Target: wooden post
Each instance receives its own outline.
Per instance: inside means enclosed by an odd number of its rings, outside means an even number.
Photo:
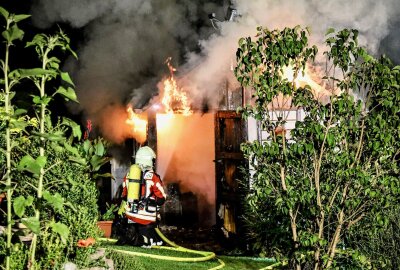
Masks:
[[[147,139],[147,145],[152,148],[155,153],[157,154],[157,133],[156,116],[156,112],[152,110],[149,110],[148,112],[148,116],[147,135],[146,133]]]

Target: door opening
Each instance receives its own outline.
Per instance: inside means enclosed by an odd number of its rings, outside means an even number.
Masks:
[[[157,171],[163,180],[169,196],[163,208],[164,216],[164,222],[168,225],[197,226],[206,227],[214,225],[216,216],[215,211],[215,165],[214,114],[210,113],[201,114],[195,113],[188,116],[177,114],[156,114],[157,150]]]

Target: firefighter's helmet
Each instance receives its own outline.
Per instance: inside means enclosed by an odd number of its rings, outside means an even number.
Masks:
[[[150,147],[146,146],[143,147],[139,148],[137,152],[136,151],[135,162],[136,164],[141,165],[145,167],[152,167],[153,165],[153,159],[157,158],[155,153]]]

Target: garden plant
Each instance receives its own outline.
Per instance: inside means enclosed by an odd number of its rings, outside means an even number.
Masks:
[[[240,38],[235,73],[240,84],[253,94],[253,103],[241,109],[244,118],[253,117],[268,134],[266,141],[256,141],[243,144],[242,149],[250,164],[247,174],[251,184],[245,199],[247,214],[244,216],[249,234],[255,242],[253,248],[266,255],[288,260],[290,269],[326,269],[342,267],[361,269],[382,268],[392,269],[391,261],[381,253],[371,253],[373,245],[368,239],[371,234],[382,235],[382,230],[388,229],[389,220],[385,213],[399,203],[400,114],[400,66],[395,66],[385,57],[375,58],[358,44],[358,31],[346,29],[339,31],[328,29],[325,43],[327,50],[317,59],[326,59],[323,65],[316,62],[318,55],[317,47],[308,45],[308,30],[298,27],[279,30],[270,30],[259,26],[256,38]],[[285,134],[288,112],[281,108],[296,108],[304,111],[304,119],[297,121],[294,129]],[[306,76],[309,69],[320,71],[319,85],[323,86],[325,95],[314,85],[298,83],[297,79]]]
[[[3,74],[1,78],[0,108],[1,150],[0,154],[1,170],[0,194],[5,194],[6,210],[0,213],[0,222],[5,220],[6,232],[0,236],[0,265],[6,269],[61,269],[65,262],[72,261],[81,266],[89,264],[88,256],[96,250],[94,246],[83,248],[77,245],[78,241],[99,235],[96,224],[98,216],[97,199],[98,195],[94,178],[108,176],[98,174],[99,168],[110,160],[106,155],[105,141],[101,138],[91,140],[82,138],[81,126],[72,120],[59,114],[55,109],[51,109],[50,104],[63,98],[67,101],[78,102],[74,89],[74,84],[67,72],[62,71],[60,66],[63,53],[67,52],[76,57],[69,44],[71,40],[60,30],[54,35],[37,34],[28,42],[24,41],[24,31],[18,27],[21,21],[28,19],[29,15],[15,15],[0,7],[0,13],[5,26],[2,35],[5,55],[1,62]],[[37,56],[36,67],[25,68],[28,64],[23,62],[22,67],[15,66],[20,62],[13,60],[13,52],[16,56],[21,51]]]

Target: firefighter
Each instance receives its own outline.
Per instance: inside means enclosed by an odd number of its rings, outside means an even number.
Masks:
[[[130,167],[129,171],[124,179],[122,197],[127,199],[124,207],[125,213],[125,217],[127,218],[128,234],[133,234],[130,237],[136,240],[130,244],[147,246],[156,245],[163,245],[162,241],[156,233],[155,229],[160,218],[159,210],[166,200],[166,196],[160,176],[154,172],[154,163],[156,155],[149,146],[140,147],[135,156],[135,164]]]

